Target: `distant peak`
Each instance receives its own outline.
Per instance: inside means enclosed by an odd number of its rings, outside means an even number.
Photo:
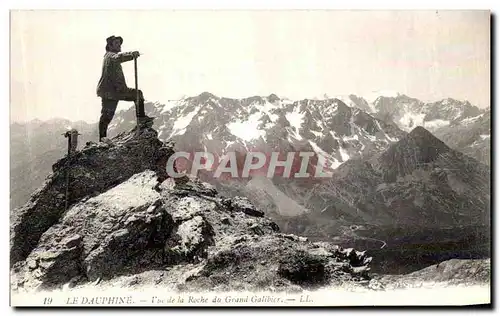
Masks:
[[[340,106],[349,107],[344,101],[338,98],[333,98],[328,100],[331,100],[333,104],[340,105]]]
[[[364,98],[354,94],[349,94],[348,97],[353,100],[360,100],[367,101]]]
[[[217,98],[216,96],[209,92],[205,92],[207,91],[203,92],[196,98],[202,99],[206,99],[213,98]]]
[[[451,151],[449,147],[427,130],[421,126],[416,126],[410,133],[394,144],[380,156],[379,161],[385,170],[388,181],[394,181],[396,175],[403,176],[412,173],[415,169],[420,168],[423,164],[435,161],[441,155]]]
[[[434,137],[431,132],[428,131],[428,130],[421,126],[416,126],[409,134],[409,136],[414,137],[422,137],[420,136],[430,137],[428,136]]]
[[[461,103],[461,101],[455,99],[450,97],[446,97],[448,98],[444,98],[439,101],[436,102],[439,103],[446,104],[451,103]]]
[[[443,142],[422,126],[417,126],[407,135],[407,139],[416,147],[427,150],[431,148],[433,149],[434,154],[432,158],[433,159],[440,153],[446,152],[451,149]],[[404,143],[408,143],[405,140]]]
[[[253,96],[241,99],[242,100],[252,103],[255,102],[260,102],[260,103],[264,102],[264,98],[262,96],[256,95],[254,96]]]
[[[440,140],[429,131],[423,127],[421,126],[416,126],[408,135],[408,137],[412,139],[420,146],[425,146],[423,147],[432,146],[438,148],[444,149],[448,150],[448,146]]]
[[[275,94],[273,93],[271,94],[267,97],[268,101],[272,103],[280,100],[280,98]]]
[[[369,102],[373,102],[381,98],[396,98],[402,95],[399,92],[391,90],[377,90],[379,91],[374,91],[370,93],[366,96],[363,98]]]

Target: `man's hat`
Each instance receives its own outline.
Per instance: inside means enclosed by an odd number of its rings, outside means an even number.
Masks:
[[[106,40],[108,44],[111,44],[113,40],[118,39],[120,42],[120,44],[123,44],[123,38],[121,36],[117,36],[111,35],[113,36],[108,37]]]

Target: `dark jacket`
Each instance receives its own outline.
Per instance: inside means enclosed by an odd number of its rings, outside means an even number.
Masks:
[[[117,99],[119,95],[127,90],[127,87],[121,64],[123,62],[133,60],[133,56],[131,52],[116,53],[114,52],[107,52],[104,56],[102,68],[102,74],[96,89],[97,96],[108,99]]]

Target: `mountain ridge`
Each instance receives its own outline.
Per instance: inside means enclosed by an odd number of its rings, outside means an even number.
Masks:
[[[221,291],[244,290],[301,291],[336,286],[352,286],[364,289],[376,289],[375,283],[385,278],[370,274],[370,266],[373,260],[366,252],[344,247],[333,241],[316,241],[300,235],[286,233],[264,212],[245,197],[230,197],[222,195],[211,185],[191,176],[173,179],[166,174],[165,163],[175,151],[173,142],[161,142],[155,129],[147,129],[138,134],[134,130],[117,136],[112,144],[90,143],[71,157],[65,157],[53,163],[53,173],[26,204],[11,214],[11,285],[14,291],[50,290],[67,287],[74,288],[97,287],[101,282],[113,286],[131,287],[135,285],[156,284],[174,291],[197,291],[209,289]],[[489,261],[447,261],[454,269],[453,275],[431,273],[428,268],[401,278],[440,276],[441,281],[486,283],[489,275]],[[368,217],[368,223],[351,222],[340,237],[354,241],[361,239],[382,244],[381,249],[389,243],[374,236],[361,235],[373,225],[370,209],[362,209]],[[65,173],[71,167],[69,207],[66,211],[60,206],[64,204]],[[405,138],[428,138],[434,136],[425,130],[417,129]],[[482,273],[476,278],[470,273],[477,265]],[[407,143],[404,138],[390,147]],[[343,171],[348,165],[342,165],[337,172]],[[397,223],[399,219],[392,216],[391,222]],[[474,174],[477,170],[462,170]],[[364,168],[356,168],[355,174]]]
[[[315,152],[317,156],[326,157],[331,163],[328,167],[334,169],[351,158],[366,157],[381,151],[405,134],[396,124],[378,119],[368,112],[348,105],[339,98],[330,98],[326,101],[308,99],[294,101],[272,94],[263,97],[255,96],[242,99],[220,98],[208,92],[196,96],[183,98],[182,100],[199,100],[192,104],[185,104],[178,101],[146,103],[147,112],[160,117],[153,126],[158,130],[161,140],[167,140],[171,136],[188,151],[199,150],[212,152],[218,155],[226,150],[244,150],[281,151],[302,150]],[[11,202],[14,207],[20,205],[47,175],[50,161],[62,156],[66,150],[65,140],[61,135],[69,125],[77,128],[81,131],[80,144],[97,139],[97,124],[77,123],[62,119],[54,119],[50,123],[37,120],[33,122],[35,126],[15,123],[11,125]],[[439,138],[451,144],[453,148],[477,158],[481,161],[489,163],[489,111],[482,114],[485,119],[484,127],[474,128],[479,131],[470,134],[467,123],[475,117],[455,121],[448,126],[438,128],[436,132]],[[118,111],[110,126],[109,133],[111,137],[130,129],[135,125],[135,113],[132,106],[127,110]],[[57,131],[49,134],[39,126],[43,124],[57,124]],[[252,108],[247,111],[239,110],[231,114],[232,102]],[[19,158],[27,152],[32,153],[33,163]],[[363,98],[350,95],[350,100],[363,100]],[[222,100],[222,104],[216,104],[212,101],[216,99]],[[253,135],[264,139],[256,142]],[[26,174],[27,166],[31,171],[31,175]],[[234,135],[233,131],[249,141]],[[37,135],[46,139],[38,141]],[[219,124],[221,119],[228,124]],[[195,109],[196,105],[201,105],[201,109]],[[338,108],[337,113],[333,113],[334,108]],[[53,148],[50,152],[45,149]]]

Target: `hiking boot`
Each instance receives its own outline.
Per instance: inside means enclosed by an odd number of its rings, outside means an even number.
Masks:
[[[109,145],[113,143],[112,142],[109,138],[105,137],[103,137],[100,139],[100,143],[101,142],[105,143]]]
[[[150,117],[146,115],[138,117],[139,122],[140,121],[144,121],[145,122],[154,120],[154,117]]]
[[[152,117],[146,116],[142,116],[144,117],[139,117],[137,118],[138,124],[141,127],[152,127],[154,118]]]

